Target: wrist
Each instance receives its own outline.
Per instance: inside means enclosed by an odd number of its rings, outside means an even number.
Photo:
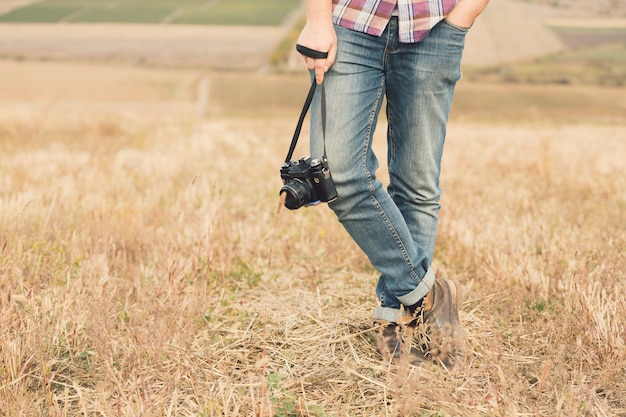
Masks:
[[[331,21],[332,17],[332,0],[308,0],[307,4],[307,8],[306,12],[307,22],[316,23],[323,23]]]

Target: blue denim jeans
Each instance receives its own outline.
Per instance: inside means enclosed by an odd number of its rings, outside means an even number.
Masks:
[[[408,44],[398,42],[398,19],[393,17],[381,38],[335,26],[338,39],[337,60],[325,76],[326,116],[325,146],[330,170],[338,193],[338,199],[329,204],[341,223],[381,275],[376,290],[380,303],[374,318],[395,321],[401,313],[401,304],[408,306],[415,304],[429,292],[434,282],[434,272],[431,268],[438,222],[439,203],[441,192],[439,181],[447,121],[456,82],[461,78],[460,63],[467,30],[442,21],[420,43]],[[389,183],[386,189],[375,175],[380,163],[372,149],[372,139],[384,96],[386,100]],[[319,157],[323,152],[323,139],[320,112],[320,94],[316,94],[311,112],[311,155]]]

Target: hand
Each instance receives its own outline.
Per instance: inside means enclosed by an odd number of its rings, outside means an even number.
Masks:
[[[461,0],[446,17],[447,21],[456,26],[464,28],[470,28],[473,24],[475,20],[482,12],[488,4],[489,0]]]
[[[303,29],[297,41],[298,44],[309,48],[315,50],[323,52],[328,52],[328,57],[324,59],[316,59],[303,56],[309,70],[314,70],[316,81],[320,85],[323,81],[324,75],[335,62],[337,47],[337,37],[331,20],[322,19],[324,20],[309,20]]]

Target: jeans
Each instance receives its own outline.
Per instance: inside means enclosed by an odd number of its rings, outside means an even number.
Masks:
[[[339,197],[329,205],[349,234],[364,252],[381,275],[376,290],[380,303],[374,318],[395,322],[401,313],[401,305],[410,306],[420,301],[430,290],[434,282],[434,272],[431,268],[437,230],[441,191],[439,181],[447,122],[455,85],[461,76],[460,63],[467,30],[442,21],[421,42],[412,44],[400,43],[398,39],[398,21],[394,16],[380,38],[335,26],[338,39],[338,51],[336,62],[325,75],[326,117],[325,135],[323,135],[320,108],[320,94],[316,94],[311,109],[311,155],[318,158],[326,150],[329,166]],[[372,149],[372,139],[384,96],[386,100],[389,184],[386,189],[375,175],[380,163]]]

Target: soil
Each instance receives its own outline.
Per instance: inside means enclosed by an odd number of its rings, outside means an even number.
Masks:
[[[0,57],[18,59],[63,59],[93,61],[114,61],[154,66],[173,67],[188,67],[222,69],[256,69],[264,65],[266,57],[281,39],[285,29],[278,27],[251,27],[172,25],[95,24],[0,24]]]
[[[626,2],[619,0],[524,0],[525,3],[535,6],[545,14],[558,17],[568,17],[589,19],[594,17],[615,18],[626,17]]]

